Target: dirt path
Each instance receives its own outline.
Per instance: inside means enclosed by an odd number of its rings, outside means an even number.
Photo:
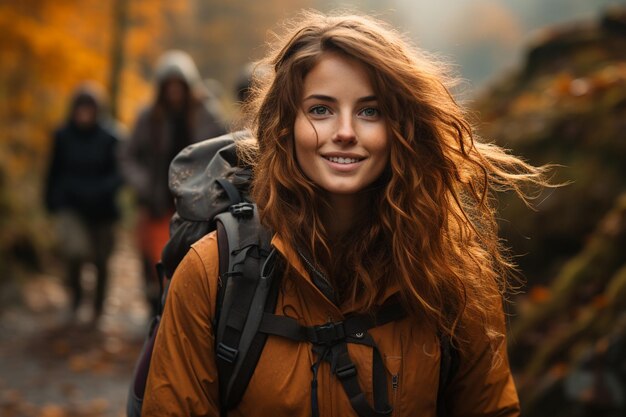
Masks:
[[[147,327],[148,313],[144,300],[140,261],[127,233],[120,232],[114,253],[110,261],[111,274],[104,315],[97,327],[89,323],[91,302],[88,294],[80,311],[78,323],[68,324],[68,297],[58,277],[40,276],[28,281],[19,291],[24,301],[3,309],[0,318],[0,417],[120,417],[125,415],[126,396],[132,371]],[[93,272],[87,268],[84,272],[85,284],[93,284]]]

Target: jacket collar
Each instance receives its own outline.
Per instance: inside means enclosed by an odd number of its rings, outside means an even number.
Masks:
[[[278,235],[274,234],[271,243],[274,248],[284,257],[286,261],[296,273],[300,279],[327,303],[337,309],[343,314],[345,314],[356,309],[345,305],[338,307],[330,300],[324,294],[314,283],[302,259],[297,250],[290,245]],[[386,288],[382,300],[383,303],[389,298],[399,292],[400,288],[396,282]]]

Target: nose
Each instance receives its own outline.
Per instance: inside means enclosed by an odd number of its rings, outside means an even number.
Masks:
[[[336,142],[347,143],[351,143],[356,141],[356,135],[353,124],[353,120],[350,115],[346,115],[339,118],[337,122],[338,123],[336,131],[332,141]]]

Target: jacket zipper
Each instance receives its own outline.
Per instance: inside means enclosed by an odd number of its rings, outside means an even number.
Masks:
[[[297,249],[297,251],[300,256],[304,261],[312,272],[314,273],[320,278],[330,284],[330,283],[323,273],[316,268],[312,263],[303,253],[300,249]]]
[[[329,280],[322,272],[318,270],[302,251],[298,248],[296,248],[297,252],[304,263],[306,268],[311,276],[313,283],[324,296],[335,305],[338,306],[338,301],[332,285]],[[323,282],[327,289],[322,288],[318,285],[319,281]],[[317,283],[313,275],[319,279]]]

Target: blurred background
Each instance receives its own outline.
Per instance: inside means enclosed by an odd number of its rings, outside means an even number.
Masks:
[[[383,0],[341,1],[307,0],[226,1],[214,0],[0,0],[0,301],[0,416],[123,416],[127,389],[150,314],[145,300],[141,264],[133,235],[136,213],[133,193],[124,188],[119,197],[123,215],[116,229],[116,244],[109,262],[111,275],[103,316],[97,328],[63,326],[69,298],[63,282],[58,243],[51,220],[43,205],[43,190],[52,144],[52,131],[66,118],[71,94],[79,83],[92,79],[105,87],[109,110],[122,137],[130,131],[141,108],[154,100],[154,68],[159,55],[172,48],[184,50],[193,57],[206,87],[227,123],[237,116],[237,84],[247,63],[263,56],[270,31],[302,7],[327,11],[343,7],[379,16],[397,26],[419,45],[450,63],[462,81],[454,93],[476,114],[478,133],[536,164],[556,163],[555,181],[569,181],[570,185],[539,195],[534,212],[508,194],[499,200],[502,237],[512,249],[525,283],[521,294],[510,296],[510,358],[526,416],[626,416],[626,97],[626,2],[613,0],[463,0],[447,1]],[[83,276],[88,292],[93,290],[96,272],[87,264]]]

